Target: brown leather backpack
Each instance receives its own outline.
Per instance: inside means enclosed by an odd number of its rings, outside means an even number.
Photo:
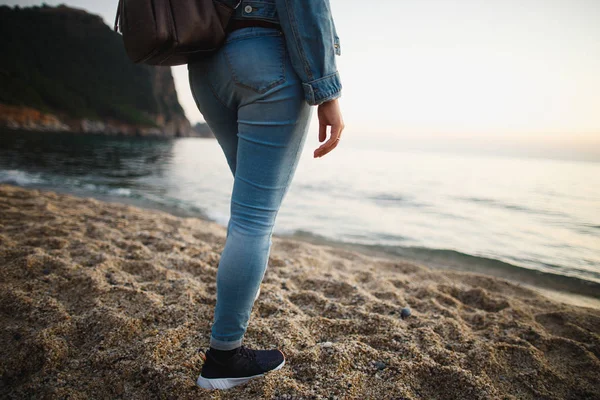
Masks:
[[[135,63],[167,66],[182,65],[211,53],[220,47],[226,36],[226,28],[234,9],[240,5],[240,0],[233,6],[214,0],[119,0],[114,29],[117,32],[121,31],[127,56]]]

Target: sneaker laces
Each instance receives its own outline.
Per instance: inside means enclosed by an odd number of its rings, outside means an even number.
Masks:
[[[253,350],[244,346],[245,345],[241,345],[238,350],[238,354],[246,358],[253,360],[256,358],[256,352]]]

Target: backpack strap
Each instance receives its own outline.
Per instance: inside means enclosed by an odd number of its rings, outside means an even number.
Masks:
[[[122,4],[123,0],[119,0],[117,11],[114,24],[114,31],[117,32],[118,32],[119,26],[118,24],[120,19],[121,14]]]

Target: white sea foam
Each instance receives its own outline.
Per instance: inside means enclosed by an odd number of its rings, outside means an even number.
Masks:
[[[26,186],[35,184],[39,184],[44,182],[39,173],[30,173],[25,171],[19,170],[0,170],[0,183],[8,184],[12,184],[22,186]]]

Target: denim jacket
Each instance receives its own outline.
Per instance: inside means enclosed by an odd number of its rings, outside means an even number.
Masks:
[[[234,12],[232,19],[258,19],[280,24],[293,67],[303,83],[303,87],[306,101],[311,105],[316,105],[340,97],[342,86],[336,64],[335,55],[341,55],[340,42],[335,27],[331,12],[329,0],[240,0],[218,0],[234,7],[238,5]]]

